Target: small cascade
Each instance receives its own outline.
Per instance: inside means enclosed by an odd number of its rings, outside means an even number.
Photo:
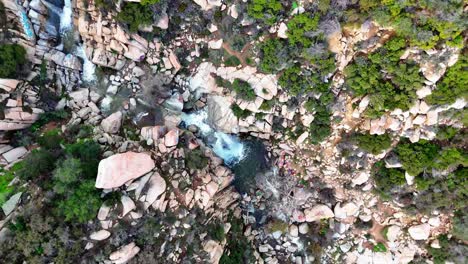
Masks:
[[[245,146],[236,136],[217,131],[216,131],[208,124],[206,122],[208,114],[205,110],[202,110],[197,112],[188,114],[182,113],[182,120],[185,124],[185,126],[196,125],[199,129],[202,135],[207,143],[218,156],[223,159],[227,166],[233,166],[244,159],[246,154],[247,150]]]
[[[64,0],[64,5],[63,9],[59,15],[60,15],[60,31],[62,35],[65,34],[71,30],[72,30],[73,26],[72,21],[73,21],[72,16],[72,7],[71,0]]]
[[[95,66],[88,58],[86,54],[84,44],[80,44],[82,45],[77,46],[75,51],[75,55],[83,59],[83,67],[82,80],[86,82],[92,82],[96,80],[95,72],[96,68],[96,64]]]

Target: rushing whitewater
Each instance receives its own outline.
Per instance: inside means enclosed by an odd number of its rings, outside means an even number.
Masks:
[[[65,0],[64,2],[64,6],[61,14],[60,15],[60,32],[63,34],[72,29],[72,9],[71,0]]]
[[[86,82],[91,82],[95,81],[96,77],[95,76],[95,71],[96,67],[88,58],[85,52],[85,46],[81,45],[77,47],[75,52],[77,56],[83,59],[83,67],[82,80]]]
[[[245,158],[246,150],[245,146],[236,136],[217,131],[216,131],[208,124],[206,122],[208,115],[204,109],[200,111],[188,114],[182,113],[182,120],[186,126],[192,125],[196,125],[199,129],[202,135],[207,142],[207,143],[218,156],[223,159],[228,166],[232,166],[236,164],[240,161]],[[211,137],[214,140],[210,140]]]

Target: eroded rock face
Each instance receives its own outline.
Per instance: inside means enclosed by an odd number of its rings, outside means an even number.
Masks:
[[[119,187],[129,181],[137,178],[153,170],[155,166],[154,162],[149,154],[143,153],[128,152],[114,155],[100,161],[98,171],[95,187],[107,189]]]
[[[238,133],[239,131],[237,118],[234,115],[230,107],[231,103],[224,97],[220,96],[209,96],[207,105],[208,109],[208,122],[212,125],[218,130],[228,133]]]

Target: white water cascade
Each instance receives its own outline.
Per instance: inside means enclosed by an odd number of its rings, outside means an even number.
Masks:
[[[54,12],[60,16],[60,33],[64,39],[69,34],[73,34],[73,24],[72,5],[71,0],[64,0],[64,5],[62,10],[50,4],[46,5]],[[83,59],[83,65],[82,80],[86,82],[92,82],[96,79],[95,75],[95,71],[96,67],[88,58],[85,51],[85,46],[82,44],[78,45],[75,45],[73,49],[73,54],[78,57]]]
[[[202,135],[205,139],[214,138],[213,142],[208,142],[208,144],[217,155],[224,160],[227,165],[232,166],[236,164],[240,161],[245,158],[247,150],[243,143],[239,140],[236,136],[217,131],[216,131],[208,124],[206,122],[208,115],[205,109],[200,111],[188,114],[182,113],[182,120],[187,126],[192,125],[196,125],[199,129]]]

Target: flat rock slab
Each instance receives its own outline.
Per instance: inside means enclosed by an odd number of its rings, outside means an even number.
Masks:
[[[110,189],[119,187],[129,181],[137,178],[149,172],[155,168],[155,164],[150,155],[146,153],[126,152],[127,153],[116,154],[100,161],[98,169],[98,173],[95,185],[96,188]]]

